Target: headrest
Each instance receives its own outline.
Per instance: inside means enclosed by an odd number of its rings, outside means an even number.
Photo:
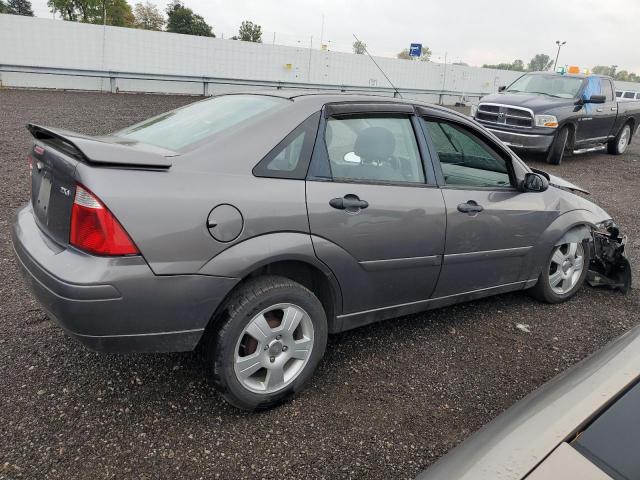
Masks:
[[[359,133],[354,145],[354,153],[360,157],[369,160],[386,160],[395,152],[395,139],[393,134],[386,128],[374,126],[366,128]]]

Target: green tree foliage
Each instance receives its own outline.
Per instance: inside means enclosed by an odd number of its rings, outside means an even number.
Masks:
[[[144,4],[140,2],[135,5],[134,9],[135,27],[142,29],[159,31],[163,29],[165,22],[164,17],[156,5],[148,1]]]
[[[355,54],[365,54],[367,47],[366,43],[363,42],[359,40],[356,40],[352,46],[354,55]]]
[[[168,19],[167,24],[167,31],[177,33],[200,36],[215,37],[211,27],[205,21],[203,17],[194,13],[191,9],[184,6],[180,0],[173,0],[167,7],[166,11]]]
[[[598,66],[594,66],[591,70],[592,74],[604,75],[609,76],[619,81],[640,82],[640,76],[632,72],[628,72],[627,70],[623,70],[617,71],[617,65],[605,66],[600,65]]]
[[[536,54],[530,61],[528,65],[528,71],[545,71],[552,67],[554,61],[548,55],[544,54]]]
[[[6,5],[3,0],[0,0],[0,14],[5,13],[6,13]]]
[[[413,57],[409,55],[409,49],[406,48],[397,54],[397,58],[400,59],[410,60],[429,61],[432,55],[432,51],[428,47],[423,45],[422,49],[422,53],[420,57]]]
[[[34,15],[31,2],[28,0],[8,0],[6,7],[6,13],[16,15],[29,16],[33,17]]]
[[[70,21],[77,21],[85,23],[104,24],[116,26],[130,27],[134,25],[134,17],[130,6],[126,0],[48,0],[47,4],[50,8],[52,12],[57,13],[65,20]]]
[[[503,70],[520,71],[525,71],[525,66],[523,61],[519,59],[515,59],[512,63],[487,64],[483,64],[483,68],[487,68]]]
[[[610,66],[600,66],[600,65],[592,68],[592,73],[600,75],[604,75],[614,77],[616,77],[616,72],[617,66],[614,65]]]
[[[251,42],[258,43],[263,43],[261,38],[262,34],[261,26],[254,23],[250,21],[243,21],[239,29],[238,36],[234,39]]]

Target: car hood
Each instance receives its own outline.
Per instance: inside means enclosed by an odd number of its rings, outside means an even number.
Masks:
[[[549,184],[556,187],[574,192],[579,192],[584,193],[589,195],[591,193],[585,189],[574,184],[560,177],[548,174],[549,180]]]
[[[504,92],[485,96],[480,99],[480,103],[493,103],[517,106],[531,109],[535,113],[543,113],[552,109],[561,107],[574,105],[575,100],[548,96],[543,94],[517,93],[510,93]]]

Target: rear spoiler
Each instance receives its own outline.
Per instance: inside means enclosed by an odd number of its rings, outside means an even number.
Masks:
[[[66,154],[85,162],[107,166],[161,169],[169,169],[172,163],[168,157],[177,155],[177,153],[118,137],[102,137],[98,138],[84,135],[60,129],[45,127],[28,123],[27,128],[36,140],[40,140],[51,145]]]

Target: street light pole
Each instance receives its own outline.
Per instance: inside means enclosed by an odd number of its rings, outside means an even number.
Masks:
[[[561,47],[566,44],[566,41],[559,42],[561,41],[557,40],[556,43],[558,47],[557,52],[556,58],[554,64],[553,70],[556,71],[557,64]]]

